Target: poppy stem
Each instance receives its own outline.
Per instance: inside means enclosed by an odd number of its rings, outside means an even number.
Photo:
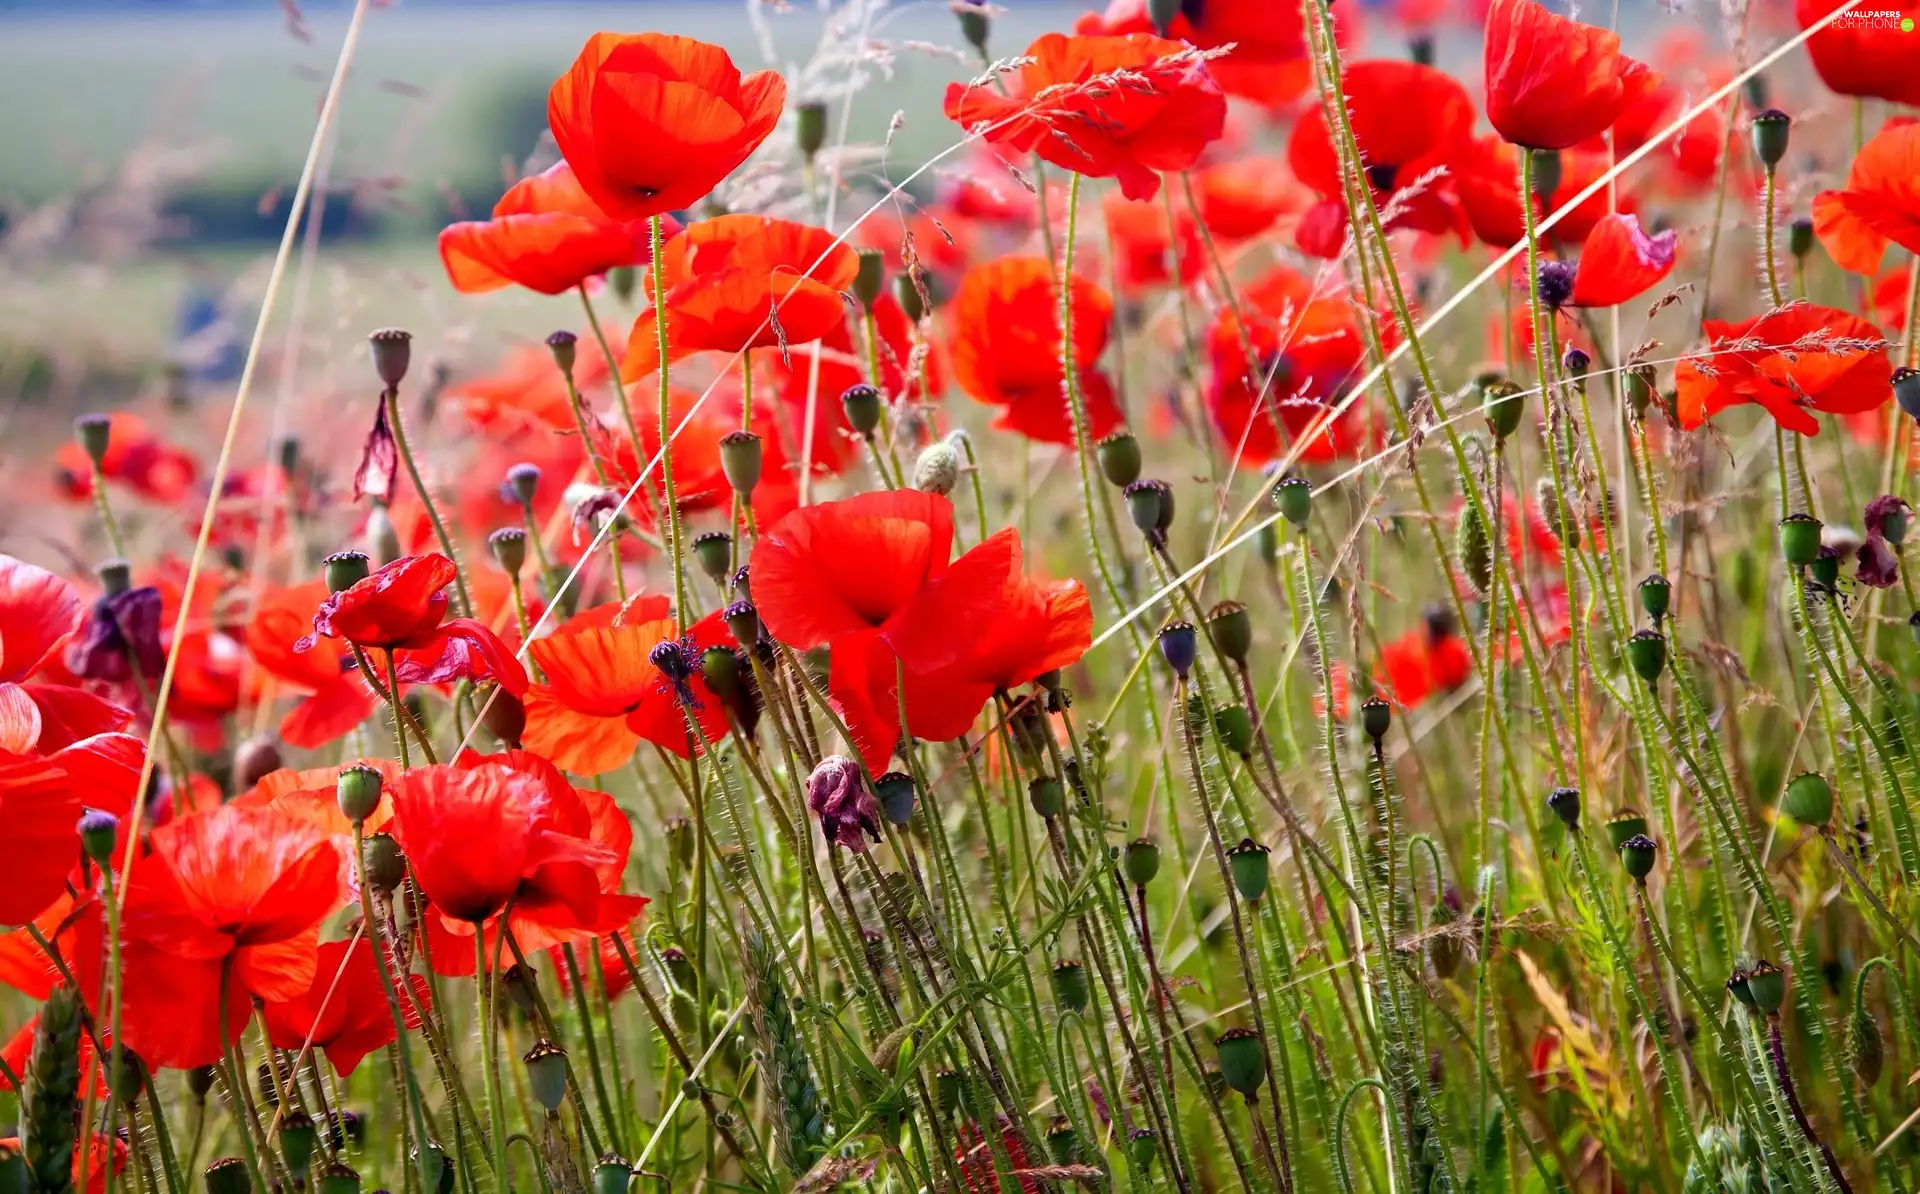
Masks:
[[[672,568],[676,603],[676,620],[683,626],[693,621],[693,609],[688,599],[682,528],[673,474],[670,373],[668,358],[669,344],[666,289],[662,256],[664,238],[661,216],[650,217],[649,232],[651,249],[649,266],[652,279],[658,358],[658,412],[661,468],[669,555]],[[645,461],[639,454],[636,432],[636,464],[644,471]],[[623,398],[622,410],[628,409]],[[596,321],[596,335],[601,335]]]
[[[1775,167],[1768,165],[1763,190],[1762,249],[1765,274],[1772,306],[1779,309],[1785,302],[1778,278],[1775,237],[1777,190]]]
[[[498,1034],[494,1016],[490,1013],[497,1004],[497,976],[489,973],[484,925],[476,925],[474,934],[475,946],[475,968],[474,979],[478,1036],[483,1074],[483,1086],[489,1117],[492,1165],[497,1182],[503,1190],[511,1190],[510,1175],[506,1167],[506,1132],[505,1110],[499,1085],[495,1062],[498,1049]],[[494,1001],[489,1000],[489,990],[495,993]],[[433,1187],[427,1186],[427,1194],[431,1194]]]
[[[525,983],[534,1005],[536,1025],[548,1040],[558,1042],[560,1035],[550,1007],[540,989],[536,976],[514,934],[505,915],[500,918],[500,930],[513,957],[525,977]],[[587,1106],[576,1068],[569,1054],[566,1064],[567,1093],[591,1154],[589,1159],[598,1157],[603,1151],[599,1136],[587,1112]],[[581,992],[575,968],[575,990]],[[594,1049],[589,1043],[590,1057]],[[586,1021],[583,1013],[583,1032]]]
[[[91,479],[92,499],[100,518],[101,524],[116,558],[125,560],[127,556],[120,529],[111,508],[104,471],[98,463],[92,463],[91,468]]]
[[[219,1002],[215,1012],[223,1057],[223,1072],[232,1112],[242,1144],[245,1163],[255,1190],[270,1189],[265,1181],[253,1133],[255,1127],[245,1091],[245,1079],[237,1059],[229,1023],[230,995],[234,958],[230,955],[220,963]],[[83,1141],[82,1158],[90,1154],[89,1141]],[[90,1125],[83,1125],[84,1131],[90,1132]]]
[[[353,826],[354,842],[354,861],[364,934],[372,951],[395,1030],[394,1045],[408,1112],[416,1144],[416,1161],[422,1189],[430,1193],[439,1189],[440,1157],[425,1146],[429,1138],[418,1082],[411,1063],[405,1018],[402,1012],[394,978],[389,965],[389,955],[373,904],[370,884],[365,867],[365,834],[363,821],[355,821]]]
[[[462,616],[472,618],[474,609],[460,560],[452,539],[419,470],[406,433],[401,412],[398,387],[390,386],[384,392],[382,398],[387,407],[389,424],[400,457],[431,524],[440,547],[455,568],[455,582]]]
[[[1815,1146],[1829,1175],[1843,1194],[1852,1194],[1852,1188],[1831,1149],[1817,1133],[1804,1111],[1793,1082],[1786,1054],[1778,1014],[1772,1014],[1767,1017],[1768,1049],[1779,1085],[1794,1121],[1808,1141]]]

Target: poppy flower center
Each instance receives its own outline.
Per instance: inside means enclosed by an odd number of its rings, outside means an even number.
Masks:
[[[1393,164],[1378,164],[1369,166],[1365,170],[1366,176],[1373,187],[1380,191],[1386,192],[1394,189],[1398,166]]]
[[[1557,309],[1565,305],[1570,299],[1574,290],[1575,267],[1569,263],[1555,260],[1542,263],[1539,268],[1538,291],[1540,301],[1550,308]]]

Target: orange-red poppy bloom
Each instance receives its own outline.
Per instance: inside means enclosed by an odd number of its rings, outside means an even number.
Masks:
[[[79,862],[77,823],[82,811],[80,801],[65,770],[52,760],[20,759],[0,763],[0,824],[5,825],[10,857],[7,883],[0,886],[0,924],[24,924],[36,918],[64,892],[67,878]]]
[[[249,1019],[252,999],[292,999],[311,987],[318,925],[343,903],[340,854],[332,840],[316,826],[276,809],[228,805],[182,817],[152,831],[152,852],[137,863],[127,892],[124,929],[127,942],[124,1029],[127,1044],[152,1065],[184,1067],[216,1063],[222,1055],[222,1033],[235,1036]]]
[[[816,340],[844,323],[846,309],[839,293],[852,285],[858,266],[858,255],[825,229],[782,219],[750,215],[728,215],[698,222],[665,244],[660,267],[668,290],[666,297],[669,362],[700,351],[741,352],[754,347],[790,346]],[[634,323],[623,358],[622,376],[632,384],[660,368],[656,312],[649,305]],[[650,305],[653,287],[651,275],[644,279]]]
[[[1696,429],[1721,410],[1748,402],[1760,404],[1782,427],[1809,436],[1819,433],[1818,413],[1845,415],[1878,409],[1891,395],[1891,365],[1886,344],[1873,324],[1845,311],[1803,303],[1795,303],[1743,322],[1702,321],[1708,344],[1703,352],[1680,361],[1675,370],[1677,420],[1683,428]]]
[[[1321,463],[1354,453],[1368,438],[1367,414],[1358,404],[1336,417],[1332,411],[1365,352],[1360,328],[1349,300],[1343,294],[1317,289],[1313,281],[1283,265],[1269,271],[1241,290],[1240,309],[1248,318],[1244,334],[1233,310],[1223,311],[1210,328],[1207,339],[1210,379],[1205,395],[1208,411],[1226,451],[1239,468],[1256,469],[1295,446],[1301,459]],[[1276,414],[1287,435],[1285,443],[1273,424]],[[1247,349],[1250,345],[1255,359],[1250,366]]]
[[[354,668],[346,643],[333,639],[318,639],[305,653],[295,653],[293,645],[312,618],[311,612],[328,597],[327,588],[319,581],[265,593],[246,631],[245,645],[257,666],[291,689],[305,694],[280,722],[278,735],[289,745],[303,749],[319,748],[344,736],[373,712],[377,701]]]
[[[1382,646],[1380,658],[1380,677],[1391,699],[1408,708],[1416,707],[1435,695],[1447,693],[1465,683],[1472,673],[1472,658],[1466,643],[1452,627],[1450,614],[1428,617],[1424,623]]]
[[[1920,122],[1891,122],[1860,148],[1849,170],[1845,188],[1818,193],[1811,207],[1815,233],[1836,264],[1851,272],[1868,275],[1877,274],[1889,243],[1920,253]],[[1920,60],[1912,68],[1920,75]]]
[[[1647,65],[1622,54],[1617,33],[1560,16],[1534,0],[1493,0],[1486,14],[1484,52],[1484,79],[1488,120],[1506,141],[1531,149],[1567,149],[1611,128],[1624,110],[1658,86],[1660,76]]]
[[[950,83],[943,106],[947,117],[998,145],[1024,153],[1032,152],[1058,167],[1090,177],[1114,177],[1128,198],[1147,199],[1158,193],[1161,172],[1189,169],[1224,129],[1226,102],[1202,57],[1183,44],[1142,33],[1113,36],[1048,33],[1027,47],[1025,63],[1009,82],[1011,95],[1004,95],[991,83]]]
[[[347,588],[327,596],[313,616],[312,632],[295,642],[293,650],[299,655],[313,650],[321,638],[341,639],[360,648],[395,652],[398,678],[403,683],[445,683],[456,679],[493,680],[516,696],[526,692],[527,673],[495,633],[469,617],[443,621],[449,604],[446,588],[455,580],[456,566],[444,556],[433,553],[394,560]]]
[[[1474,234],[1487,245],[1502,249],[1520,242],[1525,236],[1524,213],[1519,199],[1518,156],[1513,146],[1490,134],[1469,142],[1450,165],[1460,201]],[[1600,219],[1610,212],[1607,191],[1601,190],[1574,206],[1572,200],[1610,167],[1607,155],[1580,148],[1561,152],[1562,177],[1546,204],[1535,201],[1536,224],[1565,210],[1554,227],[1543,234],[1543,242],[1565,245],[1583,242]],[[1623,190],[1617,192],[1615,207],[1623,214],[1634,211],[1635,200]]]
[[[615,222],[583,192],[570,166],[562,161],[540,174],[520,180],[495,204],[490,221],[463,221],[443,228],[437,241],[449,280],[460,293],[479,294],[517,284],[542,294],[557,295],[615,267],[640,263],[649,258],[650,234],[646,221]]]
[[[153,502],[166,504],[185,498],[198,476],[198,463],[192,454],[148,429],[140,417],[126,411],[110,415],[108,447],[99,465],[106,480],[122,482]],[[56,474],[62,494],[75,501],[86,501],[92,494],[91,463],[83,448],[76,441],[68,441],[55,452]]]
[[[799,651],[828,645],[849,634],[882,628],[911,602],[926,584],[949,568],[954,528],[952,505],[946,497],[913,490],[871,492],[797,510],[762,532],[750,560],[753,599],[765,629],[778,641]]]
[[[309,1044],[323,1052],[338,1074],[348,1076],[367,1054],[395,1040],[394,1022],[370,942],[364,935],[353,941],[332,941],[318,945],[312,983],[307,990],[291,998],[266,1002],[260,1011],[270,1041],[276,1048],[297,1051]],[[410,991],[401,1001],[403,1020],[410,1029],[418,1029],[430,999],[428,983],[423,975],[411,974],[403,977]],[[400,969],[390,956],[388,967]]]
[[[785,81],[776,72],[762,71],[743,77],[724,49],[689,38],[662,34],[618,35],[604,32],[592,35],[568,72],[553,84],[548,98],[548,122],[560,150],[587,195],[613,220],[633,221],[691,207],[752,154],[778,123],[785,100]]]
[[[996,424],[1047,442],[1072,443],[1062,367],[1059,298],[1050,264],[1040,257],[1005,257],[976,266],[964,277],[948,309],[953,332],[949,353],[956,381],[969,397],[1004,409]],[[1097,439],[1115,429],[1122,420],[1109,388],[1093,366],[1105,349],[1113,311],[1112,299],[1101,286],[1076,274],[1072,279],[1073,357],[1078,368],[1091,437]]]
[[[1866,98],[1876,98],[1911,106],[1920,106],[1920,58],[1916,55],[1911,34],[1903,35],[1885,27],[1879,20],[1849,20],[1844,17],[1809,37],[1805,46],[1822,81],[1837,94]],[[1807,28],[1840,6],[1841,0],[1796,0],[1794,11],[1799,28]],[[1884,13],[1920,21],[1920,3],[1873,4],[1876,18]]]
[[[1539,289],[1541,300],[1550,307],[1606,308],[1624,303],[1646,292],[1669,274],[1673,268],[1677,233],[1671,229],[1649,237],[1633,215],[1610,214],[1600,219],[1588,237],[1576,262],[1546,261],[1540,267]]]
[[[44,1001],[56,985],[68,981],[69,974],[63,973],[42,948],[42,939],[55,945],[84,996],[91,1001],[99,990],[106,954],[103,929],[104,919],[100,902],[91,896],[80,898],[64,893],[26,926],[0,935],[0,982],[37,1002]]]
[[[1166,29],[1166,36],[1205,50],[1231,49],[1209,61],[1209,68],[1222,90],[1274,109],[1297,99],[1312,81],[1312,69],[1299,6],[1274,4],[1267,0],[1207,0],[1180,5]],[[1082,34],[1143,34],[1157,31],[1146,0],[1110,0],[1103,13],[1083,15],[1075,29]]]
[[[9,556],[0,555],[0,751],[17,755],[52,752],[88,736],[119,730],[131,722],[131,712],[86,690],[66,684],[30,680],[44,665],[57,664],[62,644],[83,622],[86,613],[76,590],[64,578]]]
[[[1130,200],[1118,191],[1109,191],[1101,198],[1102,213],[1113,262],[1116,283],[1123,294],[1134,295],[1148,288],[1176,281],[1183,287],[1199,277],[1206,264],[1197,227],[1189,217],[1170,220],[1164,203]]]

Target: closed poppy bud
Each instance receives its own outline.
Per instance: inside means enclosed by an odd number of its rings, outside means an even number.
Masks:
[[[874,780],[876,796],[880,803],[883,814],[890,823],[903,827],[909,824],[914,807],[916,793],[912,777],[905,773],[895,771],[885,773]]]
[[[1034,811],[1044,818],[1051,818],[1060,814],[1064,807],[1064,788],[1058,778],[1050,775],[1043,775],[1031,780],[1029,787],[1029,802]]]
[[[856,433],[864,437],[870,437],[878,426],[882,411],[882,400],[878,390],[874,386],[862,383],[850,386],[842,392],[841,403],[848,423]]]
[[[367,837],[363,854],[364,879],[369,886],[381,892],[391,892],[405,880],[407,871],[406,861],[395,839],[389,834],[382,833]]]
[[[1563,177],[1562,158],[1557,149],[1534,149],[1529,152],[1531,163],[1532,193],[1535,198],[1545,202],[1558,190]]]
[[[380,381],[389,390],[397,388],[406,375],[410,364],[410,333],[398,328],[384,328],[372,332],[368,337],[374,369]]]
[[[567,1058],[565,1050],[550,1040],[542,1039],[534,1044],[523,1056],[530,1087],[535,1098],[550,1114],[556,1113],[566,1096],[567,1078]]]
[[[728,605],[723,612],[723,618],[736,641],[743,649],[751,650],[760,642],[762,627],[756,608],[749,601],[739,600]]]
[[[1895,398],[1902,410],[1911,417],[1920,419],[1920,370],[1903,367],[1895,369],[1892,375],[1892,385]]]
[[[1815,238],[1813,221],[1808,216],[1797,216],[1789,223],[1788,234],[1788,245],[1790,253],[1796,258],[1805,258],[1812,248]]]
[[[206,1194],[250,1194],[251,1184],[246,1161],[239,1157],[223,1157],[208,1165],[203,1172],[203,1182]]]
[[[1811,565],[1817,558],[1820,550],[1823,525],[1819,519],[1799,511],[1779,521],[1778,527],[1779,539],[1783,556],[1789,567],[1802,568]]]
[[[1161,653],[1180,679],[1184,680],[1193,666],[1197,652],[1197,638],[1193,627],[1189,622],[1175,621],[1163,626],[1157,637]]]
[[[1245,758],[1250,755],[1254,737],[1251,715],[1245,705],[1237,703],[1220,705],[1214,712],[1214,728],[1224,748],[1237,757]]]
[[[283,1158],[288,1169],[298,1178],[304,1179],[310,1167],[317,1134],[314,1122],[306,1112],[296,1108],[282,1114],[278,1133]]]
[[[371,502],[364,528],[363,542],[371,561],[377,565],[384,565],[398,559],[403,554],[397,532],[387,507],[376,499]]]
[[[557,366],[564,376],[571,378],[576,360],[577,348],[577,336],[570,331],[559,330],[547,336],[546,343]]]
[[[1625,650],[1629,663],[1640,678],[1650,684],[1656,682],[1664,670],[1667,657],[1667,645],[1665,637],[1657,631],[1644,629],[1635,633],[1626,641]]]
[[[1789,145],[1791,120],[1785,113],[1777,109],[1770,108],[1754,116],[1751,125],[1751,135],[1754,152],[1770,173],[1784,157]]]
[[[1305,527],[1311,514],[1312,500],[1312,487],[1305,478],[1297,476],[1287,476],[1275,488],[1271,496],[1274,504],[1286,520],[1297,529]]]
[[[1227,1085],[1250,1101],[1256,1098],[1266,1072],[1266,1055],[1259,1035],[1250,1028],[1238,1027],[1229,1030],[1217,1038],[1215,1042],[1221,1074]]]
[[[204,1099],[210,1091],[214,1082],[214,1072],[211,1066],[193,1067],[187,1071],[187,1085],[190,1092],[196,1099]]]
[[[1369,696],[1360,706],[1361,719],[1363,730],[1372,740],[1377,749],[1391,726],[1392,715],[1389,702],[1378,696]]]
[[[517,577],[524,566],[527,552],[526,548],[527,538],[525,530],[519,527],[501,527],[488,536],[488,546],[497,564],[511,577]]]
[[[1144,1174],[1148,1173],[1158,1153],[1158,1137],[1152,1128],[1140,1127],[1129,1133],[1126,1144],[1127,1154],[1132,1167],[1136,1171]]]
[[[1643,814],[1634,809],[1622,809],[1611,816],[1605,824],[1605,831],[1610,847],[1617,852],[1628,838],[1645,834],[1649,828],[1647,820]]]
[[[1435,39],[1429,34],[1420,33],[1410,37],[1408,43],[1409,59],[1417,65],[1428,66],[1434,65],[1436,53]]]
[[[1658,573],[1652,573],[1641,581],[1637,591],[1640,604],[1657,625],[1664,619],[1670,607],[1671,595],[1671,585],[1667,578]]]
[[[1122,856],[1122,866],[1128,881],[1136,887],[1144,888],[1156,877],[1161,863],[1161,852],[1156,842],[1143,836],[1126,844]]]
[[[1129,432],[1122,430],[1110,433],[1096,444],[1096,455],[1102,474],[1111,484],[1123,488],[1131,485],[1139,479],[1143,463],[1142,452],[1136,437]]]
[[[1242,898],[1250,902],[1258,901],[1268,892],[1270,884],[1270,849],[1250,838],[1244,838],[1228,852],[1229,869],[1236,889]]]
[[[359,1194],[361,1187],[361,1178],[358,1172],[342,1162],[334,1161],[322,1166],[316,1176],[316,1183],[319,1194]]]
[[[370,574],[369,557],[364,553],[356,551],[342,551],[325,557],[322,562],[324,578],[330,593],[337,593],[349,588]]]
[[[1077,1164],[1080,1154],[1078,1135],[1070,1118],[1064,1115],[1055,1115],[1049,1123],[1045,1136],[1045,1143],[1055,1164],[1063,1166]]]
[[[1524,411],[1524,394],[1521,387],[1509,380],[1502,379],[1483,388],[1483,412],[1490,430],[1498,440],[1505,440],[1519,429]]]
[[[1796,776],[1788,782],[1780,803],[1780,810],[1801,824],[1816,829],[1825,827],[1832,817],[1834,800],[1832,788],[1824,776],[1812,771]]]
[[[1848,1030],[1848,1048],[1851,1062],[1863,1085],[1870,1088],[1876,1085],[1883,1069],[1885,1057],[1884,1042],[1877,1022],[1870,1013],[1860,1008],[1850,1018]]]
[[[1089,997],[1089,983],[1084,969],[1078,961],[1063,960],[1052,966],[1050,981],[1056,1003],[1064,1010],[1078,1013],[1084,1011],[1087,1006]]]
[[[731,571],[732,538],[727,532],[713,531],[700,534],[693,540],[692,549],[703,570],[719,584]]]
[[[600,1158],[595,1168],[593,1176],[593,1194],[626,1194],[631,1185],[634,1171],[622,1158],[615,1154],[609,1153]]]
[[[96,568],[96,574],[101,583],[105,596],[118,596],[127,592],[132,588],[130,563],[123,559],[115,559],[104,562]]]
[[[1657,845],[1654,840],[1643,834],[1627,838],[1621,845],[1619,853],[1624,868],[1636,882],[1643,882],[1653,869],[1657,853]]]
[[[991,26],[991,7],[982,0],[955,0],[953,7],[964,39],[983,60],[988,56],[987,44]]]
[[[497,687],[482,704],[481,724],[505,746],[511,749],[518,749],[526,726],[526,707],[519,698],[502,688]]]
[[[87,413],[74,419],[75,438],[95,467],[100,467],[109,448],[111,439],[111,417],[101,413]]]
[[[377,768],[365,765],[356,765],[345,768],[338,773],[336,789],[337,801],[342,813],[349,822],[360,823],[373,814],[378,807],[382,793],[383,775]]]
[[[878,298],[884,289],[884,256],[879,249],[866,248],[857,251],[858,265],[853,284],[853,292],[866,312],[871,313]]]
[[[1456,526],[1455,550],[1465,577],[1478,593],[1485,595],[1490,591],[1493,574],[1493,555],[1486,526],[1474,505],[1469,504],[1462,509]]]
[[[1808,575],[1814,583],[1831,590],[1836,584],[1839,578],[1842,555],[1838,548],[1828,545],[1822,545],[1808,568]]]
[[[930,289],[923,289],[927,284],[925,278],[916,271],[909,268],[894,276],[893,293],[909,323],[916,326],[925,318],[931,297]]]
[[[1747,969],[1745,984],[1749,994],[1750,1006],[1764,1015],[1772,1016],[1777,1013],[1784,1001],[1786,973],[1768,961],[1762,959]]]
[[[117,838],[118,818],[113,814],[99,809],[89,809],[79,818],[77,828],[81,846],[86,856],[97,864],[104,866],[108,865],[113,854]]]
[[[761,436],[746,430],[733,430],[722,436],[718,442],[721,460],[722,471],[733,490],[744,497],[750,496],[761,478],[763,454]]]
[[[1578,831],[1581,809],[1581,796],[1578,788],[1568,787],[1554,788],[1547,798],[1548,806],[1568,830]]]
[[[1142,479],[1127,485],[1123,491],[1128,507],[1130,517],[1136,527],[1143,532],[1151,543],[1164,542],[1164,530],[1172,523],[1174,502],[1171,487],[1160,480]]]
[[[1584,378],[1591,366],[1592,360],[1590,354],[1576,345],[1570,345],[1563,354],[1562,363],[1564,370],[1577,381]]]
[[[1228,659],[1236,664],[1245,664],[1251,649],[1252,641],[1251,616],[1246,606],[1236,601],[1227,600],[1216,604],[1207,615],[1206,628],[1215,647]]]
[[[1730,973],[1725,985],[1727,990],[1743,1005],[1752,1010],[1756,1005],[1749,984],[1749,970],[1743,966],[1737,965]]]
[[[827,113],[825,103],[815,100],[801,102],[795,106],[795,136],[797,146],[804,158],[811,160],[824,145],[827,132]]]
[[[708,648],[702,653],[700,663],[702,675],[709,689],[722,700],[728,700],[738,693],[740,685],[740,662],[734,650],[724,646],[717,645]]]

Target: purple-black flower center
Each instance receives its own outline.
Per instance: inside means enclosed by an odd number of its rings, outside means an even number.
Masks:
[[[1574,265],[1556,260],[1542,263],[1539,268],[1538,289],[1540,301],[1548,307],[1557,310],[1569,301],[1573,293],[1575,272]]]

